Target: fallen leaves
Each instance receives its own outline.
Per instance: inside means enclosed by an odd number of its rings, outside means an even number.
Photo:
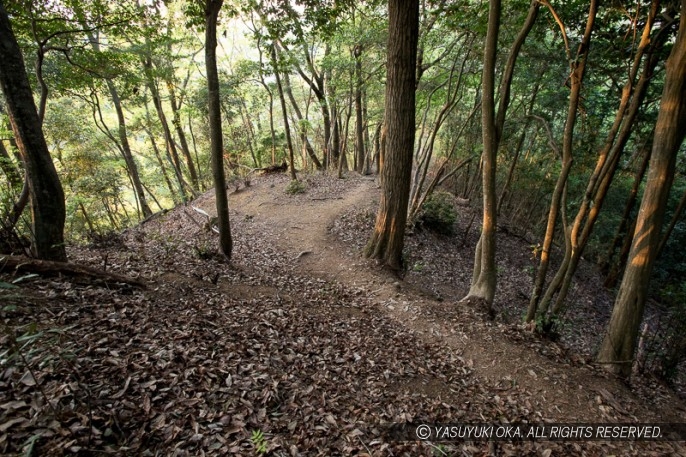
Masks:
[[[195,246],[213,241],[212,235],[196,228],[180,210],[175,210],[123,235],[121,244],[107,253],[109,268],[122,274],[132,270],[149,284],[148,290],[118,290],[74,284],[62,279],[36,280],[15,290],[27,297],[10,309],[1,308],[0,319],[16,336],[27,335],[28,343],[21,348],[25,361],[12,349],[7,335],[0,342],[6,353],[0,359],[0,453],[50,455],[101,453],[119,455],[254,455],[261,439],[268,455],[435,455],[433,443],[387,441],[384,435],[386,424],[404,422],[499,421],[540,420],[542,414],[531,406],[531,393],[508,381],[494,391],[473,373],[482,360],[467,359],[437,339],[430,343],[387,316],[380,303],[360,288],[299,273],[297,258],[276,248],[267,233],[260,231],[259,218],[235,217],[235,262],[229,266],[213,258],[200,259]],[[566,455],[571,453],[602,456],[607,449],[599,443],[501,444],[502,455]],[[297,206],[299,197],[321,206],[327,203],[312,198],[335,198],[343,188],[342,182],[317,178],[308,183],[308,196],[284,197]],[[103,251],[76,248],[69,255],[80,263],[99,266]],[[488,442],[444,447],[462,455],[488,455]],[[622,448],[626,455],[642,455],[642,449]],[[269,176],[265,183],[283,178]],[[263,185],[256,181],[250,192]]]

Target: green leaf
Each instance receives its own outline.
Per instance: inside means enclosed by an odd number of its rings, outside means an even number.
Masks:
[[[22,276],[11,282],[14,284],[17,284],[27,279],[30,279],[35,277],[39,277],[39,275],[37,274],[29,274]]]

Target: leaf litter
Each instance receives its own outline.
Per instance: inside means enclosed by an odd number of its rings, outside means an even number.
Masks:
[[[310,273],[299,262],[316,261],[323,248],[295,245],[292,252],[283,249],[295,232],[320,223],[306,215],[322,213],[333,202],[342,205],[347,191],[362,184],[319,176],[309,177],[307,193],[295,197],[282,193],[288,181],[279,175],[261,178],[231,210],[235,247],[234,258],[230,266],[211,254],[216,238],[196,226],[180,208],[121,235],[114,248],[71,247],[71,261],[140,278],[148,283],[148,290],[73,284],[64,278],[30,278],[5,297],[0,313],[5,329],[0,340],[0,452],[9,455],[256,455],[264,451],[268,455],[435,455],[439,451],[454,455],[674,455],[682,450],[676,443],[564,442],[500,443],[497,449],[482,441],[462,444],[389,441],[385,433],[390,423],[546,421],[551,417],[534,407],[534,391],[502,378],[495,385],[479,375],[478,366],[492,361],[468,358],[460,348],[402,325],[388,310],[389,300],[381,300],[365,286]],[[277,207],[278,212],[300,212],[299,223],[284,228],[265,215]],[[599,405],[606,406],[609,415],[616,414],[612,392],[598,392]],[[399,306],[432,314],[405,295],[396,298]],[[210,210],[212,197],[208,193],[195,203]],[[316,209],[310,213],[300,213],[304,201]],[[10,272],[3,272],[0,280],[11,282]],[[343,245],[352,254],[355,248]]]

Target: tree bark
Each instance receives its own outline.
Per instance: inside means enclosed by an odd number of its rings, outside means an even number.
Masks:
[[[615,120],[599,153],[595,169],[590,178],[582,201],[570,231],[570,254],[565,256],[570,260],[562,263],[559,269],[564,278],[552,310],[553,315],[559,314],[564,308],[571,282],[611,184],[621,156],[632,132],[634,122],[642,105],[654,68],[659,60],[655,57],[667,34],[662,34],[662,38],[650,37],[654,20],[658,12],[658,0],[653,0],[640,42],[629,72],[629,77],[623,88],[619,106],[616,113]],[[648,54],[640,78],[636,81],[640,64],[644,54]],[[648,48],[652,42],[652,48]]]
[[[23,180],[21,176],[20,171],[11,158],[2,140],[0,140],[0,168],[5,175],[11,187],[16,191],[20,191]]]
[[[7,272],[12,269],[16,272],[30,272],[50,276],[54,276],[65,275],[74,277],[89,278],[90,281],[107,287],[112,287],[118,284],[124,284],[137,287],[143,289],[147,288],[146,283],[141,280],[113,273],[109,273],[104,271],[81,265],[74,264],[61,261],[37,260],[19,256],[2,256],[0,259],[0,272]]]
[[[684,191],[680,200],[664,233],[659,244],[658,250],[656,255],[659,257],[670,238],[672,232],[683,213],[686,206],[686,191]]]
[[[172,81],[166,81],[170,99],[170,105],[172,109],[172,123],[174,126],[179,139],[182,152],[186,162],[191,180],[192,186],[195,191],[200,190],[200,185],[198,173],[190,152],[187,139],[181,123],[180,109],[175,90]]]
[[[607,252],[606,257],[600,265],[601,273],[605,275],[604,286],[608,288],[614,288],[624,267],[630,249],[635,222],[632,218],[632,213],[636,203],[641,184],[647,170],[650,159],[651,151],[650,147],[648,146],[640,167],[636,172],[633,184],[625,205],[622,217],[612,242]],[[619,259],[615,262],[612,261],[616,250],[621,247]],[[650,146],[652,143],[652,136],[651,134]]]
[[[166,150],[173,160],[173,165],[181,192],[181,196],[184,203],[188,201],[187,190],[193,193],[193,189],[189,186],[183,177],[181,161],[168,124],[166,116],[163,109],[161,98],[152,73],[152,63],[150,55],[146,55],[143,59],[143,64],[145,72],[146,84],[150,92],[155,109],[164,135]]]
[[[353,54],[355,61],[355,121],[355,170],[359,173],[363,173],[364,169],[365,152],[364,129],[362,97],[362,88],[363,84],[362,75],[362,62],[361,58],[362,52],[362,46],[358,44],[354,46]]]
[[[382,193],[373,233],[367,245],[365,253],[369,257],[377,259],[390,269],[397,271],[402,269],[402,254],[408,207],[415,129],[415,105],[416,63],[418,36],[419,0],[389,0],[389,29],[387,75],[385,113],[388,132],[387,148],[381,172]]]
[[[682,2],[679,31],[666,65],[666,75],[655,132],[646,186],[638,216],[628,263],[622,281],[609,325],[597,358],[609,371],[626,378],[630,377],[640,323],[643,317],[648,285],[659,242],[667,201],[675,172],[676,156],[686,134],[686,2]]]
[[[294,156],[294,148],[291,135],[287,109],[282,82],[280,77],[276,49],[276,43],[273,43],[271,49],[272,66],[273,67],[283,115],[285,135],[286,137],[289,156],[291,180],[297,180],[297,176],[295,171]]]
[[[533,321],[537,315],[541,315],[547,313],[547,308],[540,308],[540,297],[544,286],[550,259],[549,258],[558,215],[560,211],[562,199],[572,164],[573,157],[572,152],[573,147],[574,129],[576,123],[578,107],[580,102],[581,85],[584,77],[592,32],[598,7],[597,0],[591,0],[585,31],[583,37],[576,54],[576,58],[572,59],[570,51],[567,47],[567,51],[571,72],[569,78],[571,88],[567,116],[564,129],[561,155],[562,161],[562,168],[552,195],[551,202],[539,265],[525,321]],[[552,147],[558,148],[554,145],[552,135],[545,124]],[[563,28],[563,32],[566,42],[566,33]]]
[[[14,34],[4,5],[0,2],[0,86],[5,97],[9,116],[16,141],[25,166],[31,197],[32,224],[33,236],[32,251],[35,256],[42,259],[63,261],[67,258],[64,243],[64,229],[66,213],[63,189],[48,150],[26,71],[25,64]]]
[[[208,91],[210,139],[211,157],[218,222],[219,236],[219,250],[226,258],[231,259],[233,244],[231,232],[223,155],[223,143],[221,109],[216,52],[217,42],[217,21],[224,0],[206,0],[205,9],[205,57]]]
[[[501,11],[501,0],[489,0],[489,12],[488,27],[484,49],[484,58],[482,82],[483,93],[482,106],[482,137],[483,141],[482,170],[483,210],[481,236],[476,248],[473,274],[469,292],[465,300],[474,298],[485,302],[490,309],[494,299],[496,286],[496,273],[495,262],[496,240],[495,234],[496,226],[496,190],[495,183],[496,159],[499,137],[499,133],[495,115],[495,69],[497,50],[497,40],[499,32]],[[507,102],[501,99],[501,104]]]
[[[321,170],[323,167],[308,139],[306,128],[302,124],[299,128],[300,139],[306,150],[307,154],[311,159],[317,170]],[[295,99],[288,74],[284,72],[283,78],[284,80],[284,89],[293,107],[294,112],[298,121],[302,123],[305,119]]]

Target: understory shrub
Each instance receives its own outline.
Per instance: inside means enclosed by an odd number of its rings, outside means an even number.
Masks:
[[[306,190],[306,184],[301,181],[296,179],[291,181],[286,188],[285,192],[288,194],[292,195],[304,193]]]
[[[451,193],[443,191],[439,191],[431,194],[424,203],[417,219],[417,225],[440,234],[451,235],[455,234],[455,223],[457,219],[457,214],[454,203],[454,197]]]

